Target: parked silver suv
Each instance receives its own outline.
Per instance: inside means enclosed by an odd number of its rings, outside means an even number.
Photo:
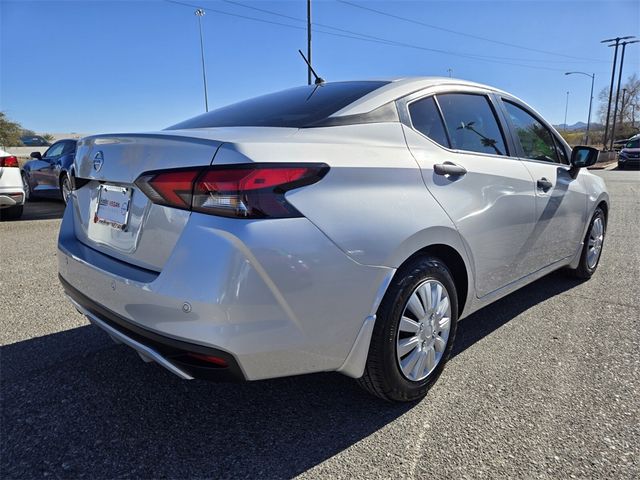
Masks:
[[[369,391],[387,400],[408,401],[423,397],[440,373],[453,346],[458,320],[562,266],[585,280],[596,271],[605,233],[609,199],[603,181],[582,168],[595,162],[596,151],[587,147],[570,148],[552,127],[520,99],[494,88],[449,78],[414,78],[389,81],[336,82],[290,89],[212,111],[156,133],[99,135],[85,138],[78,144],[72,188],[59,235],[59,269],[61,282],[76,308],[113,337],[183,378],[229,378],[251,380],[332,370],[356,378]]]

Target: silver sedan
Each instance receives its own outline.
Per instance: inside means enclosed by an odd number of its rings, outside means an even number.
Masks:
[[[455,79],[426,77],[380,81],[335,82],[294,88],[227,106],[154,133],[93,135],[78,142],[69,197],[59,236],[59,274],[65,291],[78,310],[118,341],[135,348],[145,361],[154,361],[184,379],[200,378],[253,380],[332,370],[356,378],[366,390],[389,401],[412,401],[423,397],[441,372],[454,344],[458,320],[560,267],[585,280],[597,269],[606,230],[609,202],[604,182],[584,169],[596,161],[597,151],[588,147],[571,148],[541,116],[518,98],[494,88]]]

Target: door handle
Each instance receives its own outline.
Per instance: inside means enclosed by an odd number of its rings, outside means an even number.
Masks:
[[[544,192],[546,192],[553,187],[553,185],[550,181],[543,177],[542,179],[537,180],[537,188],[543,191]]]
[[[448,162],[441,164],[436,164],[433,166],[435,174],[442,175],[461,176],[466,175],[467,171],[464,167]]]

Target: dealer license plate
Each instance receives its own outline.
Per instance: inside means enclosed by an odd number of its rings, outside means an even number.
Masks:
[[[103,184],[99,186],[96,210],[94,216],[94,223],[104,224],[119,230],[126,230],[131,200],[131,188]]]

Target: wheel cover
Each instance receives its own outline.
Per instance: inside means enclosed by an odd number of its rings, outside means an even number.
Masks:
[[[444,285],[436,280],[431,279],[419,284],[413,291],[405,305],[399,324],[396,339],[396,355],[399,368],[404,377],[411,381],[421,381],[431,374],[441,361],[446,348],[451,326],[451,305],[448,292]]]
[[[596,265],[600,256],[604,239],[604,223],[602,217],[597,217],[592,224],[588,240],[587,255],[587,264],[590,269],[593,269]]]
[[[62,195],[65,205],[68,201],[68,199],[71,190],[68,178],[64,178],[62,182]]]

